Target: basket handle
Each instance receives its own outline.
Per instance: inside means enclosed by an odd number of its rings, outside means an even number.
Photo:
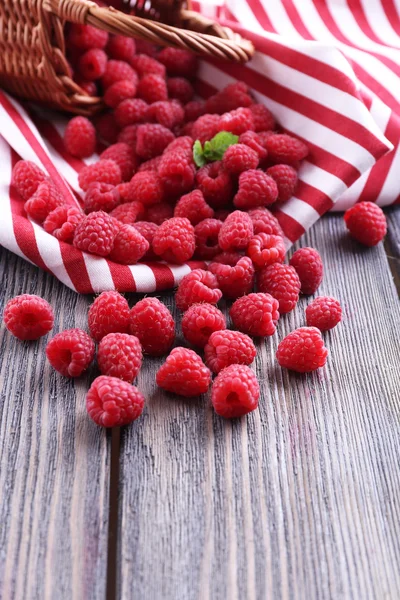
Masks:
[[[181,11],[180,15],[182,23],[191,29],[182,29],[147,19],[126,14],[111,7],[100,7],[96,4],[87,0],[43,0],[43,9],[61,19],[80,24],[88,24],[111,33],[142,39],[160,45],[190,50],[198,54],[243,63],[248,61],[254,53],[254,46],[238,34],[193,11],[185,10]]]

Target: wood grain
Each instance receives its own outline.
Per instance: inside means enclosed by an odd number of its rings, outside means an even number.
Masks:
[[[388,260],[397,289],[400,297],[400,207],[398,206],[387,211],[386,212],[388,223],[388,233],[385,242],[385,246]]]
[[[394,599],[400,597],[400,410],[399,355],[400,308],[383,247],[365,250],[346,236],[341,217],[331,215],[318,222],[302,243],[318,247],[324,259],[326,274],[319,293],[338,296],[344,308],[344,323],[325,336],[330,355],[327,367],[316,374],[301,376],[281,370],[273,360],[278,341],[293,328],[304,324],[304,311],[308,298],[302,298],[297,310],[281,319],[276,337],[260,343],[255,368],[263,387],[259,410],[244,419],[230,422],[214,416],[207,398],[182,400],[159,391],[155,384],[155,373],[162,360],[149,361],[139,376],[139,385],[149,399],[143,418],[121,432],[120,518],[118,598],[193,600],[291,599]],[[169,295],[163,299],[172,306]]]
[[[0,331],[0,597],[5,600],[20,599],[99,599],[105,597],[106,581],[109,479],[109,442],[105,433],[87,418],[84,401],[91,373],[74,382],[61,377],[45,361],[46,337],[37,342],[21,342],[10,336],[2,323]],[[89,300],[72,292],[45,273],[0,248],[0,311],[8,299],[20,293],[36,293],[46,298],[56,309],[55,331],[76,326],[84,328]]]

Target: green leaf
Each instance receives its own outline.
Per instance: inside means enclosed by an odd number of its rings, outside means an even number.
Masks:
[[[203,153],[205,158],[209,161],[217,160],[214,157],[214,150],[211,142],[210,141],[206,141],[204,144],[204,146]]]
[[[237,143],[240,137],[238,136],[226,131],[222,131],[215,135],[210,142],[212,150],[212,160],[221,160],[224,154],[228,147]]]
[[[193,146],[193,159],[195,163],[198,167],[202,167],[203,166],[207,163],[200,140],[196,140]]]

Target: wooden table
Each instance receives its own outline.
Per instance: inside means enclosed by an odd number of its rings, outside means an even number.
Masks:
[[[400,279],[400,212],[391,211],[388,240],[375,249],[363,249],[345,234],[341,216],[325,216],[301,242],[315,247],[322,253],[326,275],[319,293],[337,296],[344,307],[344,322],[325,337],[330,354],[327,366],[316,374],[301,376],[281,370],[273,358],[279,339],[304,322],[305,297],[295,311],[280,320],[276,337],[260,342],[255,367],[262,386],[261,407],[247,418],[231,422],[216,417],[206,399],[183,400],[169,398],[155,386],[155,372],[162,360],[146,360],[137,383],[149,401],[142,417],[130,427],[110,432],[94,426],[85,413],[85,393],[97,370],[74,382],[62,378],[45,363],[45,339],[33,344],[17,342],[2,326],[0,333],[0,597],[4,599],[93,599],[112,598],[149,600],[336,599],[399,599],[400,589],[400,308],[394,280]],[[48,275],[2,249],[0,253],[0,307],[15,294],[36,293],[48,299],[56,309],[55,332],[69,327],[84,327],[91,298],[78,296]],[[179,320],[170,294],[163,298]]]

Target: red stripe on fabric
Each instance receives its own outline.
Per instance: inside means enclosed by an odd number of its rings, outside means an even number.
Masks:
[[[295,196],[314,208],[321,216],[326,212],[331,209],[334,203],[328,196],[316,188],[300,180],[296,189]]]
[[[284,7],[287,15],[301,36],[305,39],[313,40],[313,37],[307,28],[306,24],[302,20],[296,6],[293,1],[289,0],[283,0]]]
[[[207,269],[207,263],[206,263],[203,261],[188,261],[190,262],[186,263],[191,269],[191,270],[198,269]]]
[[[89,276],[83,256],[83,253],[72,245],[64,242],[60,242],[60,250],[64,266],[72,282],[78,293],[87,294],[94,293],[94,291]]]
[[[108,264],[115,288],[117,291],[132,292],[136,292],[136,283],[131,271],[129,267],[125,265],[118,264],[112,261],[107,260],[107,264]]]
[[[156,284],[156,291],[159,291],[174,288],[175,286],[175,282],[173,274],[171,270],[167,265],[154,263],[148,263],[148,267],[152,270],[155,280]]]
[[[394,4],[393,0],[383,0],[381,4],[391,26],[400,37],[400,19],[399,14]]]
[[[369,90],[364,89],[366,88],[361,88],[360,91],[360,96],[368,110],[370,111],[372,106],[373,100],[373,98]]]
[[[310,149],[310,154],[307,158],[307,161],[336,176],[344,181],[349,187],[361,174],[359,170],[349,163],[320,148],[309,142],[306,143]]]
[[[304,234],[305,230],[297,221],[288,215],[277,209],[274,213],[280,224],[283,231],[285,235],[289,240],[293,242],[300,238]]]
[[[360,28],[366,36],[376,43],[381,44],[382,46],[382,41],[378,38],[370,26],[368,21],[366,17],[360,0],[347,0],[347,5],[349,9],[352,13],[354,18],[357,22]]]
[[[272,24],[272,23],[260,0],[248,0],[248,4],[257,20],[264,29],[269,32],[274,32],[276,31]]]
[[[381,84],[374,78],[362,67],[357,63],[348,57],[347,57],[353,69],[355,74],[360,81],[368,88],[385,104],[394,111],[398,113],[400,112],[400,103],[395,96],[394,96]]]

